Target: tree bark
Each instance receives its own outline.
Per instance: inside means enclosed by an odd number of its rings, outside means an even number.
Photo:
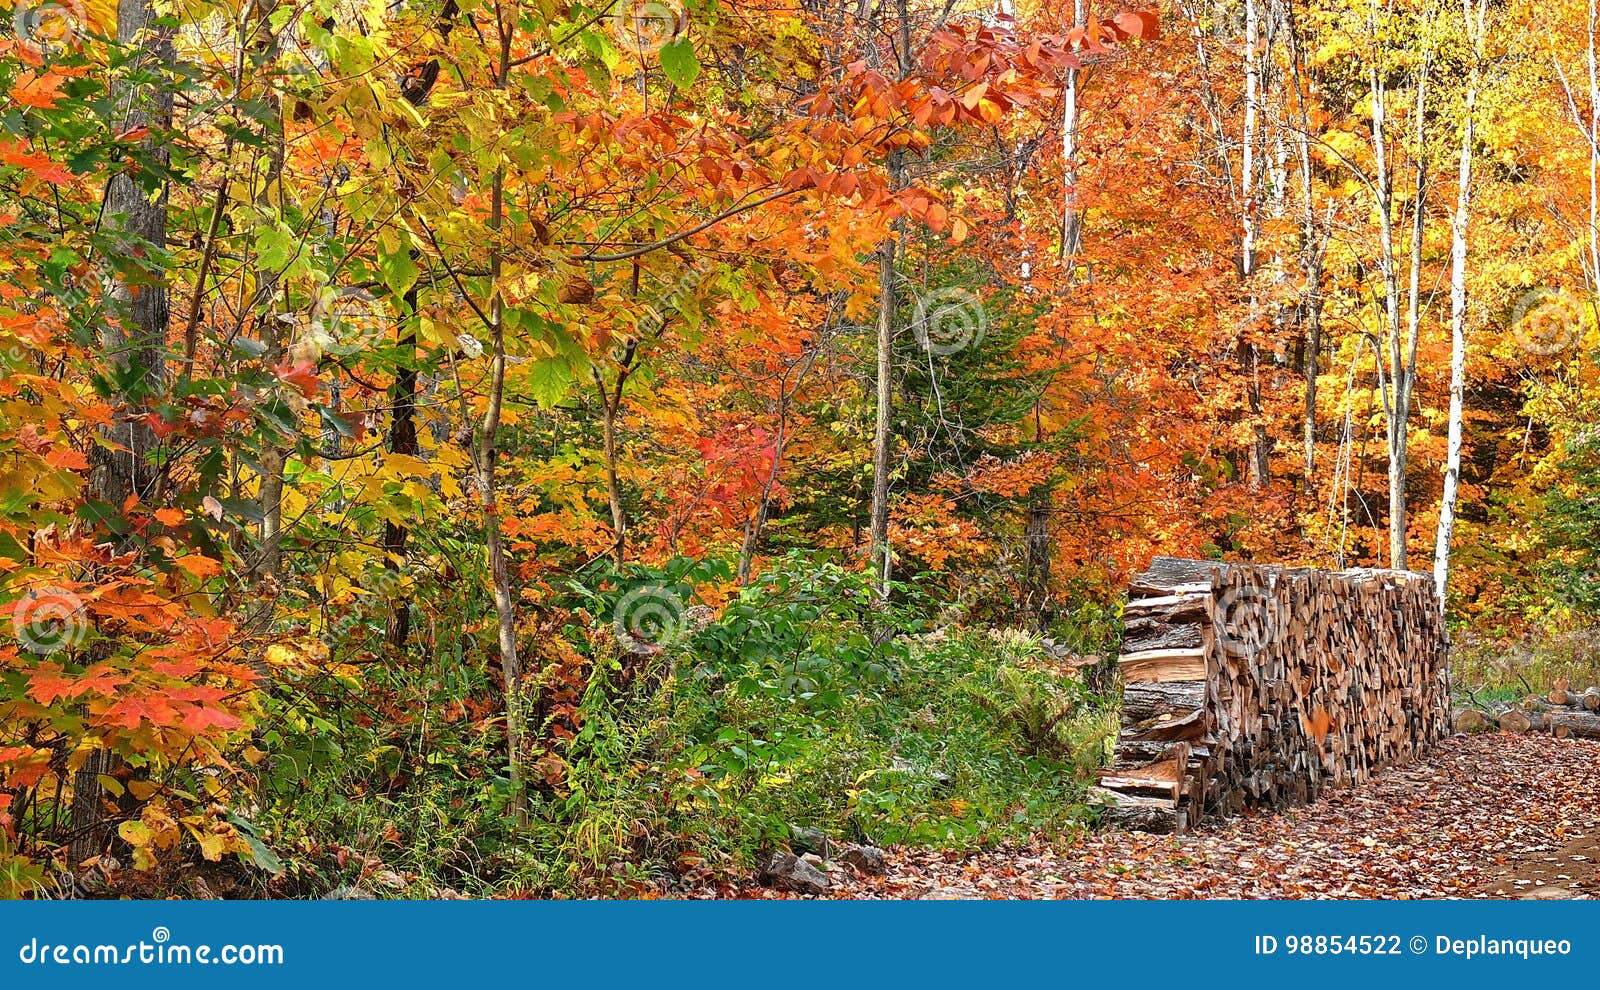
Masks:
[[[1446,469],[1436,539],[1434,566],[1435,587],[1441,614],[1446,607],[1450,557],[1456,516],[1462,458],[1466,343],[1468,238],[1472,193],[1472,172],[1475,117],[1485,0],[1476,0],[1476,21],[1474,17],[1474,0],[1463,0],[1462,9],[1464,25],[1472,43],[1473,57],[1465,98],[1461,145],[1459,153],[1457,203],[1452,225],[1451,271],[1451,368]]]
[[[282,576],[282,498],[288,447],[272,442],[261,454],[260,510],[261,520],[257,575],[274,583]],[[279,273],[258,265],[254,270],[254,293],[250,310],[257,313],[264,349],[263,360],[270,366],[276,366],[285,360],[287,330],[275,317],[275,302],[280,282]],[[258,209],[272,210],[273,188],[281,182],[285,149],[281,112],[281,98],[274,87],[263,85],[259,96],[265,107],[266,130],[262,152],[267,164],[255,198]],[[269,22],[277,0],[256,0],[254,7],[256,26],[251,47],[256,55],[269,63],[276,55],[277,35]],[[270,618],[273,596],[264,596],[258,608],[257,619]]]
[[[387,447],[390,454],[414,458],[420,453],[415,419],[418,375],[414,362],[417,337],[418,310],[420,302],[418,285],[414,283],[404,296],[402,322],[399,333],[396,375],[390,389],[391,420],[387,438]],[[410,597],[397,590],[391,597],[391,608],[386,624],[385,639],[390,646],[401,650],[407,645],[410,629]],[[382,542],[385,569],[392,576],[398,576],[404,565],[409,532],[407,526],[386,520]]]
[[[153,431],[136,412],[163,387],[166,376],[166,345],[170,321],[168,285],[161,278],[136,288],[118,280],[110,289],[110,307],[117,317],[101,323],[100,340],[104,352],[120,373],[123,417],[104,431],[114,447],[96,446],[92,453],[91,490],[94,497],[119,511],[131,496],[153,502],[161,486],[161,469],[151,462],[158,445]],[[145,75],[157,75],[175,59],[171,27],[158,25],[150,0],[120,0],[117,11],[117,42],[139,49],[126,73],[113,81],[113,105],[125,110],[117,126],[123,132],[146,126],[154,132],[145,142],[145,153],[164,165],[168,158],[162,132],[171,128],[174,99],[163,78],[153,82],[134,81]],[[167,239],[167,187],[164,180],[154,198],[147,194],[128,171],[118,171],[107,180],[102,222],[128,239],[130,251],[165,251]],[[72,865],[103,852],[112,835],[112,821],[106,817],[100,775],[113,772],[122,762],[112,751],[94,749],[74,775],[71,808],[73,836],[68,848]]]
[[[505,168],[499,164],[492,179],[489,224],[492,240],[489,257],[489,328],[491,340],[491,363],[485,408],[473,445],[473,459],[478,481],[486,553],[497,619],[497,635],[502,671],[507,722],[507,768],[510,791],[509,808],[519,827],[526,822],[526,800],[521,762],[524,731],[516,624],[517,610],[501,529],[496,484],[497,443],[502,410],[507,359],[505,339],[504,300],[500,288],[503,265],[502,231],[505,223]],[[494,88],[505,89],[511,66],[512,27],[496,9],[496,29],[498,48]]]
[[[1063,158],[1063,219],[1059,250],[1070,283],[1077,255],[1081,247],[1081,219],[1076,192],[1077,180],[1080,76],[1078,68],[1069,68],[1066,72],[1064,99],[1062,148]],[[1074,0],[1073,28],[1078,29],[1083,27],[1087,17],[1087,0]]]
[[[892,552],[889,543],[889,508],[888,501],[890,464],[893,441],[892,423],[894,318],[896,289],[895,276],[896,245],[892,235],[879,245],[879,310],[877,323],[875,385],[876,410],[872,453],[873,471],[870,525],[871,557],[874,577],[881,600],[888,597],[892,566]],[[891,151],[891,183],[898,185],[900,150]]]
[[[402,324],[399,333],[396,377],[390,388],[391,421],[387,437],[387,450],[394,455],[414,457],[420,453],[415,422],[418,378],[415,362],[420,301],[420,283],[416,283],[404,294]],[[420,107],[428,98],[438,78],[441,66],[437,57],[426,61],[417,72],[406,78],[401,85],[402,96],[413,106]],[[386,626],[385,639],[394,648],[403,650],[409,638],[411,620],[409,595],[395,593]],[[404,565],[409,534],[408,526],[386,521],[382,545],[385,553],[385,570],[397,576]],[[447,38],[453,29],[458,7],[456,0],[446,0],[439,14],[438,29],[442,38]]]
[[[1031,628],[1042,632],[1048,628],[1054,617],[1050,585],[1052,556],[1050,526],[1053,515],[1053,485],[1048,479],[1029,492],[1024,527],[1025,566],[1022,611]],[[1062,203],[1063,218],[1059,250],[1065,282],[1069,290],[1077,284],[1077,260],[1082,247],[1082,217],[1077,196],[1081,77],[1077,67],[1067,69],[1062,126],[1063,197]],[[1073,28],[1083,28],[1089,14],[1087,0],[1074,0]],[[1039,406],[1035,403],[1035,440],[1041,444],[1045,440]]]

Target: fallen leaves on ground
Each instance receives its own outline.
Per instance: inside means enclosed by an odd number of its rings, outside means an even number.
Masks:
[[[832,874],[835,897],[871,899],[1118,898],[1153,899],[1232,898],[1412,898],[1554,896],[1600,896],[1600,870],[1595,863],[1600,820],[1600,743],[1498,734],[1450,737],[1421,762],[1384,771],[1359,789],[1326,792],[1317,803],[1276,813],[1248,813],[1232,820],[1209,822],[1185,837],[1107,831],[1057,843],[1042,839],[1027,847],[968,854],[912,849],[892,849],[888,874],[866,878],[838,866]],[[721,896],[792,897],[761,887],[720,890]],[[718,892],[703,890],[682,896],[716,896]]]

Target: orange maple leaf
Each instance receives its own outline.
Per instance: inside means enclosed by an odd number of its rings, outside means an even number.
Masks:
[[[189,708],[182,718],[182,726],[192,732],[199,733],[210,727],[226,730],[238,728],[243,724],[239,718],[226,710],[210,706],[194,705]]]
[[[293,362],[284,362],[274,368],[274,372],[280,380],[296,388],[308,399],[315,397],[320,388],[320,382],[317,377],[315,364],[308,360]]]
[[[46,662],[39,665],[30,676],[27,694],[32,697],[41,704],[49,705],[61,698],[74,698],[82,694],[87,690],[75,675],[66,674],[62,665]]]
[[[0,142],[0,163],[16,166],[29,170],[36,179],[49,183],[66,184],[74,180],[73,174],[44,154],[28,151],[22,145],[11,142]]]
[[[17,103],[42,109],[54,108],[60,97],[59,89],[64,79],[56,73],[46,71],[42,73],[24,72],[17,77],[10,90],[10,95]]]
[[[171,725],[177,713],[164,697],[153,695],[124,697],[103,711],[97,719],[101,723],[135,730],[144,719],[160,726]]]

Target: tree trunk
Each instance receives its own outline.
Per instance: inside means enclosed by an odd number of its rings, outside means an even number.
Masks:
[[[1325,232],[1318,219],[1311,148],[1311,121],[1308,107],[1309,97],[1302,51],[1292,5],[1285,4],[1282,11],[1289,48],[1289,63],[1293,78],[1297,122],[1295,141],[1301,181],[1301,255],[1303,278],[1300,318],[1302,333],[1302,373],[1304,398],[1302,424],[1302,481],[1305,492],[1312,493],[1316,462],[1318,378],[1322,345],[1322,300],[1321,285]]]
[[[420,453],[415,422],[418,378],[415,362],[420,301],[420,283],[414,283],[404,297],[403,323],[397,343],[400,350],[396,375],[390,390],[391,421],[386,444],[390,453],[413,458]],[[440,67],[438,59],[430,59],[400,83],[402,96],[413,106],[420,107],[427,99],[438,78]],[[403,649],[408,642],[411,620],[409,595],[392,595],[392,608],[386,624],[385,640],[394,648]],[[383,539],[386,570],[396,576],[404,566],[409,533],[407,526],[386,521]],[[458,7],[456,0],[446,0],[439,14],[438,29],[442,38],[447,38],[453,29]]]
[[[519,660],[516,633],[516,605],[501,530],[496,485],[497,444],[503,401],[507,359],[505,341],[504,300],[499,287],[503,270],[503,256],[500,238],[505,219],[505,171],[503,165],[497,167],[492,181],[489,225],[494,242],[490,250],[489,328],[491,339],[491,367],[484,413],[477,432],[472,456],[478,479],[487,560],[497,618],[497,635],[502,671],[507,722],[507,768],[510,791],[509,807],[518,826],[526,822],[526,803],[521,762],[524,731]],[[497,89],[505,89],[511,65],[512,28],[497,11],[496,20],[498,55],[495,83]]]
[[[415,365],[419,300],[419,285],[413,284],[404,297],[396,375],[390,389],[391,420],[387,438],[387,448],[392,455],[415,458],[419,452],[415,417],[418,375]],[[403,649],[408,642],[411,621],[409,596],[401,593],[397,587],[390,596],[391,608],[386,625],[385,640],[393,648]],[[383,535],[384,567],[391,576],[398,576],[404,565],[409,532],[407,527],[392,521],[386,521]]]
[[[891,575],[891,549],[889,545],[889,510],[888,499],[890,464],[893,441],[892,420],[893,385],[892,381],[895,298],[895,242],[891,235],[879,246],[879,307],[876,342],[876,410],[872,450],[873,470],[870,533],[872,567],[880,598],[887,600]],[[891,152],[891,176],[898,176],[900,151]]]
[[[1030,494],[1025,527],[1026,573],[1024,611],[1033,629],[1040,632],[1046,631],[1054,617],[1050,594],[1051,554],[1050,527],[1052,512],[1052,491],[1047,485],[1040,485]]]
[[[1378,4],[1369,5],[1369,40],[1374,63],[1369,67],[1375,188],[1380,230],[1380,266],[1384,284],[1384,319],[1387,359],[1387,381],[1382,387],[1388,461],[1390,566],[1398,570],[1407,568],[1407,472],[1410,399],[1414,379],[1420,287],[1421,228],[1425,219],[1426,157],[1418,154],[1410,257],[1411,269],[1406,322],[1402,325],[1400,275],[1394,220],[1394,171],[1388,147],[1386,67],[1379,62],[1388,50],[1379,40]],[[1425,113],[1428,75],[1431,64],[1431,51],[1413,73],[1418,148],[1425,137]]]
[[[1435,587],[1441,614],[1446,607],[1450,557],[1457,506],[1462,456],[1466,342],[1465,338],[1468,298],[1466,275],[1472,187],[1472,167],[1480,46],[1484,0],[1478,0],[1477,24],[1473,19],[1472,0],[1463,0],[1463,16],[1467,32],[1473,43],[1473,62],[1466,91],[1459,158],[1457,204],[1452,226],[1451,271],[1451,369],[1446,469],[1436,539],[1434,566]]]
[[[1069,68],[1066,72],[1064,99],[1062,148],[1063,154],[1063,220],[1059,250],[1070,284],[1077,255],[1081,247],[1081,219],[1076,192],[1077,180],[1080,76],[1077,68]],[[1075,0],[1073,28],[1083,28],[1087,16],[1087,0]]]
[[[154,433],[136,412],[161,390],[166,376],[166,344],[170,320],[168,285],[160,278],[136,290],[119,280],[110,290],[110,307],[118,318],[103,321],[100,332],[102,351],[127,374],[120,397],[125,414],[104,432],[114,448],[93,447],[91,487],[94,497],[119,511],[131,496],[154,502],[161,486],[161,468],[151,462],[157,443]],[[146,153],[164,164],[168,158],[162,133],[172,125],[173,93],[162,78],[153,83],[133,81],[146,74],[158,74],[175,59],[171,27],[159,25],[149,0],[121,0],[117,12],[118,43],[138,46],[139,53],[125,73],[114,80],[112,105],[125,110],[116,124],[120,132],[146,126],[156,133],[146,139]],[[155,198],[147,195],[128,172],[119,170],[106,183],[103,224],[132,241],[129,249],[166,249],[167,188],[164,182]],[[105,850],[114,823],[106,817],[99,776],[120,767],[121,759],[107,750],[94,750],[74,775],[71,807],[73,836],[69,848],[69,863],[76,864]]]
[[[1024,526],[1025,564],[1022,610],[1031,628],[1044,632],[1054,618],[1050,592],[1051,569],[1050,521],[1053,515],[1053,485],[1047,480],[1029,493]],[[1082,218],[1077,197],[1081,78],[1078,68],[1067,69],[1062,122],[1063,218],[1059,249],[1066,285],[1070,288],[1077,284],[1077,259],[1082,247]],[[1087,0],[1074,0],[1073,28],[1083,28],[1088,17]],[[1037,403],[1035,409],[1035,441],[1042,443],[1045,439]]]
[[[260,455],[260,546],[256,575],[276,585],[282,573],[282,499],[287,448],[272,442]],[[254,199],[259,210],[273,210],[274,189],[281,181],[285,152],[280,95],[269,85],[264,85],[258,95],[264,106],[265,130],[261,154],[265,157],[265,167]],[[285,326],[276,319],[276,300],[280,283],[279,273],[257,265],[254,270],[254,292],[249,312],[256,313],[264,348],[263,361],[273,368],[284,361],[287,350]],[[251,56],[268,64],[276,56],[277,36],[269,22],[277,0],[256,0]],[[255,615],[257,623],[271,617],[273,595],[260,598]]]

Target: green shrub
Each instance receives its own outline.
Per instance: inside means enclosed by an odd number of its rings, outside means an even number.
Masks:
[[[647,588],[653,601],[693,607],[697,585],[727,579],[722,564],[682,561],[615,574],[596,569],[571,585],[566,641],[589,664],[570,732],[541,764],[525,830],[517,831],[505,813],[503,726],[498,717],[383,720],[362,714],[362,704],[436,712],[466,696],[490,708],[496,685],[481,661],[374,666],[358,690],[301,689],[280,714],[275,750],[291,762],[275,768],[273,840],[307,851],[292,865],[305,891],[361,882],[364,856],[409,879],[401,893],[424,894],[446,887],[469,893],[623,893],[661,884],[693,867],[744,871],[760,848],[789,840],[793,827],[819,828],[841,839],[970,848],[1044,832],[1071,832],[1088,818],[1082,801],[1090,770],[1101,762],[1115,717],[1048,661],[1034,636],[979,631],[926,632],[921,616],[931,611],[913,587],[898,588],[890,605],[877,609],[870,582],[859,573],[797,555],[777,561],[711,621],[657,615],[646,630],[634,630],[619,611]]]

